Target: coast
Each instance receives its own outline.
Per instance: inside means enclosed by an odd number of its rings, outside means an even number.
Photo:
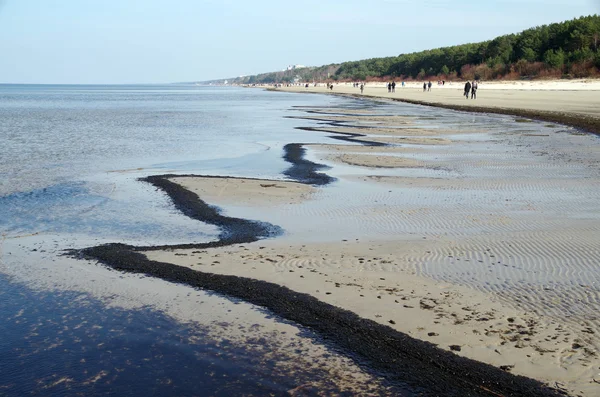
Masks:
[[[407,115],[391,106],[372,107],[370,102],[363,107],[295,108],[289,113],[304,131],[343,140],[340,144],[293,143],[286,145],[283,156],[290,164],[286,181],[167,175],[145,179],[168,194],[178,209],[190,217],[222,227],[221,240],[209,243],[159,247],[101,246],[75,253],[121,270],[146,274],[219,292],[268,308],[276,314],[310,328],[397,380],[406,383],[406,372],[412,367],[413,382],[435,383],[434,391],[458,390],[453,395],[555,395],[565,390],[575,395],[597,395],[599,322],[594,314],[600,307],[595,268],[600,250],[594,235],[598,230],[597,147],[595,137],[561,126],[526,122],[512,118],[461,119],[448,112],[422,114],[419,107]],[[236,214],[258,214],[260,222],[246,220]],[[424,370],[430,377],[418,377]]]
[[[463,96],[464,82],[447,82],[442,86],[434,82],[431,91],[423,93],[422,82],[408,83],[403,88],[398,81],[395,93],[388,93],[386,83],[367,83],[363,94],[350,83],[342,83],[334,84],[334,90],[328,90],[325,84],[307,87],[295,86],[277,88],[278,91],[295,92],[327,93],[337,95],[347,95],[355,97],[382,98],[409,103],[473,112],[506,114],[560,123],[600,134],[600,80],[589,79],[569,81],[485,82],[479,83],[476,100],[467,99]]]

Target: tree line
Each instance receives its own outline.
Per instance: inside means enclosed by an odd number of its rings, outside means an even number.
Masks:
[[[408,80],[443,79],[448,80],[546,78],[576,78],[600,76],[600,15],[590,15],[563,22],[531,28],[520,33],[500,36],[488,41],[440,48],[390,57],[368,59],[289,71],[266,73],[232,80],[240,84],[262,84],[323,81],[376,80],[384,81],[391,79]]]

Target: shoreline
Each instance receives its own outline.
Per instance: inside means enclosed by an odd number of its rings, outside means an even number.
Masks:
[[[371,87],[363,94],[351,92],[336,92],[337,89],[356,91],[357,89],[340,84],[335,86],[333,91],[329,91],[322,87],[292,87],[272,88],[258,87],[269,91],[320,94],[324,94],[361,99],[380,99],[417,105],[440,108],[464,112],[496,114],[506,115],[566,125],[592,133],[600,136],[600,116],[593,116],[571,111],[551,111],[529,108],[478,105],[450,103],[446,97],[434,100],[428,100],[400,97],[403,93],[412,95],[417,90],[410,88],[403,89],[398,88],[395,94],[387,95],[384,87]],[[491,92],[496,96],[505,91],[512,95],[518,96],[523,93],[530,93],[534,90],[525,89],[514,92],[503,89],[495,89],[487,92],[485,88],[480,88],[477,103],[484,102],[486,93]],[[548,96],[548,93],[559,94],[564,91],[545,90],[534,93]],[[565,92],[576,92],[580,95],[589,95],[589,91],[571,91],[565,90]],[[457,87],[441,89],[445,91],[460,91]],[[597,106],[600,110],[600,99],[596,99],[596,104],[591,104],[592,107]],[[600,92],[591,91],[596,96],[600,98]],[[373,93],[373,90],[380,90],[380,93]],[[433,90],[441,90],[437,86]],[[460,97],[460,93],[456,95]]]

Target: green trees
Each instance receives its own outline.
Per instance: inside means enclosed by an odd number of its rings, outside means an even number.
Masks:
[[[565,54],[560,48],[558,51],[552,50],[548,50],[544,55],[544,61],[549,67],[557,69],[563,67],[565,62]]]
[[[501,36],[489,41],[465,44],[382,58],[376,58],[292,71],[294,75],[306,81],[344,80],[387,79],[395,78],[410,79],[460,78],[465,79],[481,78],[485,79],[530,77],[559,77],[564,74],[575,77],[582,77],[600,75],[600,15],[591,15],[563,22],[531,28],[517,34]],[[278,72],[253,76],[252,80],[245,78],[247,82],[261,83],[289,81],[289,72]]]
[[[523,76],[531,77],[560,75],[564,73],[578,76],[599,74],[600,18],[597,14],[564,22],[532,28],[517,34],[501,36],[487,42],[473,43],[406,54],[391,58],[382,58],[342,63],[335,74],[341,79],[348,79],[358,70],[370,77],[398,76],[420,79],[452,75],[452,71],[459,71],[460,78],[501,78],[505,76],[513,78]]]

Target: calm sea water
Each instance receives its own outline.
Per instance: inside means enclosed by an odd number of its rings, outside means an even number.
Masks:
[[[166,204],[146,186],[131,183],[135,178],[153,173],[179,173],[222,174],[278,177],[287,166],[281,158],[281,147],[289,141],[306,139],[306,134],[293,129],[294,121],[282,117],[292,105],[322,104],[329,101],[315,96],[283,95],[256,90],[168,86],[18,86],[0,86],[0,148],[0,230],[10,236],[44,232],[76,233],[142,243],[206,240],[217,234],[214,228],[199,225],[181,216],[159,212]]]

